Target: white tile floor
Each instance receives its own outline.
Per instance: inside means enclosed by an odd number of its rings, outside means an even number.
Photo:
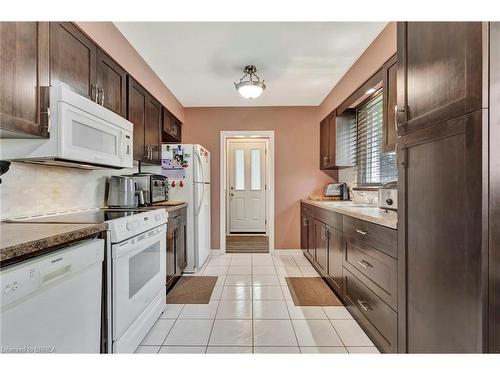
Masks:
[[[211,255],[204,267],[198,275],[210,275],[219,276],[209,304],[191,305],[169,305],[138,348],[136,353],[378,353],[372,342],[344,307],[305,307],[295,306],[285,280],[287,276],[302,276],[309,277],[318,275],[300,251],[282,251],[273,256],[266,253]]]

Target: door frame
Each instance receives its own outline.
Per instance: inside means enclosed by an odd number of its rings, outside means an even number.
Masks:
[[[220,215],[220,253],[226,253],[226,240],[227,208],[227,167],[228,163],[227,156],[227,140],[231,138],[263,138],[268,140],[267,167],[267,172],[266,181],[267,179],[266,204],[267,233],[269,240],[269,253],[273,254],[275,250],[274,247],[274,206],[275,202],[274,193],[275,189],[274,184],[275,171],[274,162],[274,131],[221,131],[220,134]]]

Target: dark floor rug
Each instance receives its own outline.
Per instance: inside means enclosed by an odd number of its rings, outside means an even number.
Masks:
[[[167,295],[166,300],[168,304],[208,304],[217,280],[217,276],[182,276],[177,282]]]
[[[342,306],[342,303],[324,281],[321,277],[286,277],[286,280],[295,305],[298,306]]]
[[[231,253],[268,253],[269,251],[268,237],[264,235],[240,235],[236,236],[226,236],[226,252]]]

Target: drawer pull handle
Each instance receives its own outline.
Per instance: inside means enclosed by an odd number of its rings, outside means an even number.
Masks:
[[[366,235],[369,233],[360,229],[359,229],[354,230],[358,233],[362,235]]]
[[[365,300],[361,300],[357,299],[357,302],[361,307],[364,311],[368,311],[370,309],[366,301]]]
[[[362,261],[357,261],[358,264],[365,268],[372,267],[372,265],[368,262],[364,260],[360,260]]]

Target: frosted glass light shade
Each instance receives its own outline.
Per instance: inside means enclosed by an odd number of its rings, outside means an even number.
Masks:
[[[244,81],[237,84],[236,83],[236,88],[242,97],[243,97],[247,99],[254,99],[260,96],[266,87],[264,83],[260,82],[250,81]]]

